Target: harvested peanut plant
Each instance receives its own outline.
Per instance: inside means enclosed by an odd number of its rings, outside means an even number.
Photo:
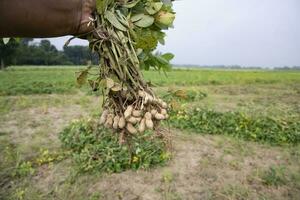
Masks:
[[[172,4],[171,0],[97,0],[97,12],[94,20],[90,22],[95,24],[95,29],[88,37],[90,49],[98,54],[100,59],[96,75],[90,75],[89,71],[91,67],[81,72],[76,79],[80,85],[89,77],[88,82],[94,90],[102,89],[104,96],[103,111],[99,122],[106,127],[113,129],[120,134],[121,143],[130,134],[142,133],[147,129],[153,130],[157,127],[160,121],[168,118],[168,104],[156,96],[148,84],[144,79],[141,70],[148,70],[151,68],[158,70],[165,70],[171,67],[169,62],[174,56],[169,53],[163,54],[153,53],[159,43],[164,44],[165,33],[163,31],[173,26],[175,15],[172,9]]]

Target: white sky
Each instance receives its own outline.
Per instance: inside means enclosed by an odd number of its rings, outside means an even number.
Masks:
[[[167,31],[166,45],[158,49],[163,52],[171,52],[176,55],[172,63],[176,64],[218,65],[217,64],[231,65],[234,64],[245,66],[255,66],[272,67],[288,65],[289,66],[300,65],[300,0],[196,0],[180,0],[174,3],[174,10],[177,11],[174,29]],[[67,37],[51,39],[51,42],[61,49]],[[82,40],[74,40],[71,45],[78,44],[87,45],[87,42]]]

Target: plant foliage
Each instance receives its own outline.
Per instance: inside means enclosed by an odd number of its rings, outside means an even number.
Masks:
[[[266,142],[272,144],[278,145],[289,144],[296,144],[300,143],[300,121],[296,121],[280,119],[274,119],[270,117],[265,117],[263,116],[255,118],[246,115],[240,112],[226,112],[224,113],[211,110],[201,109],[194,109],[190,111],[178,111],[174,112],[171,116],[171,122],[173,126],[181,129],[187,129],[198,133],[209,134],[220,134],[230,135],[234,137],[241,138],[246,140]]]
[[[70,151],[73,158],[80,173],[81,172],[97,171],[100,172],[119,172],[130,169],[136,170],[139,169],[146,169],[158,165],[163,165],[170,158],[170,154],[168,150],[165,142],[152,133],[148,132],[134,136],[127,144],[119,145],[119,138],[117,134],[113,134],[110,130],[106,129],[101,126],[97,126],[95,122],[91,120],[79,120],[74,122],[62,131],[60,135],[60,139],[62,142],[64,147]]]
[[[168,118],[167,110],[168,104],[155,95],[149,84],[145,80],[141,71],[143,69],[149,70],[151,68],[158,70],[167,70],[171,68],[170,61],[173,59],[174,55],[170,53],[162,54],[153,52],[159,43],[163,44],[165,35],[163,31],[173,27],[173,22],[175,18],[175,14],[172,9],[172,5],[171,1],[152,0],[134,0],[130,1],[110,0],[96,0],[97,9],[96,18],[89,23],[94,23],[95,28],[93,32],[86,35],[89,41],[89,45],[91,50],[99,55],[99,61],[98,72],[95,74],[89,74],[90,69],[82,70],[77,76],[77,81],[78,85],[82,85],[88,82],[94,91],[101,90],[104,98],[102,106],[103,112],[100,118],[100,124],[112,129],[119,133],[121,138],[124,138],[131,134],[142,133],[146,130],[153,130],[158,126],[160,121]]]

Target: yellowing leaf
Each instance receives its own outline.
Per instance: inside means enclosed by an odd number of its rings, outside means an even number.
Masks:
[[[77,77],[76,81],[77,79],[77,83],[80,87],[81,86],[86,83],[87,75],[88,75],[88,71],[86,70],[82,71],[81,71]]]
[[[108,89],[112,88],[114,85],[114,81],[110,78],[106,78],[106,85]]]
[[[156,15],[156,19],[155,19],[157,23],[161,24],[161,25],[169,27],[172,26],[173,22],[175,18],[175,14],[170,12],[162,11],[161,11]]]
[[[157,43],[157,38],[156,38],[154,33],[151,31],[144,29],[143,29],[140,31],[135,32],[137,33],[136,43],[136,47],[141,49],[144,50],[154,50],[152,49],[156,48],[158,41]]]
[[[112,91],[117,92],[122,90],[122,86],[119,84],[114,85],[111,89]]]
[[[77,84],[80,86],[81,86],[86,83],[87,78],[89,70],[91,69],[91,66],[88,66],[86,69],[76,73],[78,74],[76,80],[77,80]]]
[[[92,80],[88,80],[89,84],[91,87],[93,91],[97,91],[99,87],[99,82],[97,81]]]

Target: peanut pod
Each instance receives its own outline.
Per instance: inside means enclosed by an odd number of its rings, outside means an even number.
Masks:
[[[150,119],[151,121],[152,116],[150,112],[146,112],[144,116],[146,119]]]
[[[142,133],[145,131],[146,125],[146,120],[147,119],[143,118],[140,123],[139,126],[139,132]]]
[[[133,110],[132,112],[132,116],[137,117],[141,117],[142,113],[142,111],[140,110]]]
[[[165,109],[161,109],[161,114],[166,115],[167,114],[167,110]]]
[[[168,104],[166,102],[162,102],[161,106],[165,109],[169,108],[168,107]]]
[[[158,111],[154,109],[153,110],[152,108],[151,113],[154,118],[155,115]]]
[[[151,130],[154,128],[154,124],[152,120],[150,119],[146,119],[145,122],[147,128]]]
[[[108,113],[108,110],[104,110],[101,115],[99,123],[100,123],[100,125],[104,124],[106,122]]]
[[[128,106],[124,113],[124,115],[125,119],[129,118],[131,116],[133,109],[133,107],[132,106]]]
[[[136,134],[137,132],[136,128],[130,123],[127,123],[126,128],[128,132],[132,134]]]
[[[120,117],[118,124],[119,129],[123,129],[125,127],[126,123],[125,119],[122,115],[122,117]]]
[[[120,118],[117,114],[114,118],[113,123],[113,127],[114,129],[118,129],[118,125]]]
[[[107,119],[105,123],[105,127],[108,128],[112,128],[114,115],[112,114],[108,114]]]
[[[126,121],[134,125],[138,123],[141,119],[142,118],[130,117],[126,120]]]
[[[160,120],[166,119],[165,118],[165,116],[163,114],[157,113],[155,115],[155,119]]]
[[[143,98],[145,98],[146,94],[144,91],[140,90],[139,89],[138,94],[139,96]]]

